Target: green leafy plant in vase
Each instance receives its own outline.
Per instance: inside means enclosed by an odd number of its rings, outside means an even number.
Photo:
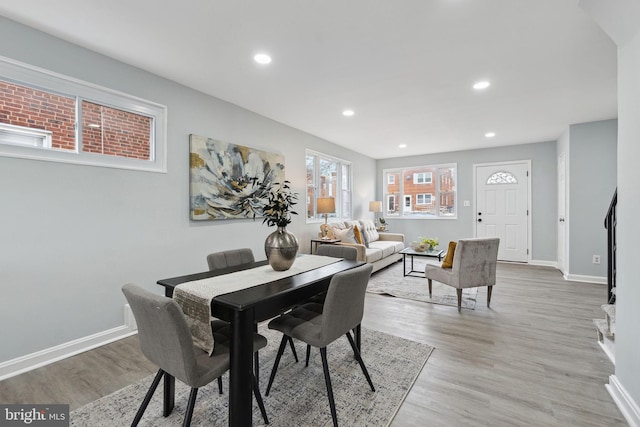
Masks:
[[[435,238],[429,238],[421,237],[420,239],[420,243],[425,246],[426,250],[432,250],[436,248],[439,244],[439,241],[437,237]]]
[[[289,269],[294,262],[299,248],[299,244],[296,237],[291,233],[286,230],[286,226],[292,222],[292,215],[298,215],[293,209],[293,206],[297,204],[298,194],[291,191],[290,185],[290,181],[284,181],[282,184],[276,183],[269,188],[265,199],[262,213],[264,217],[263,222],[270,226],[276,226],[277,230],[270,234],[265,241],[265,253],[268,261],[272,268],[277,271],[284,271]]]
[[[415,251],[420,252],[432,250],[437,247],[439,243],[438,238],[432,238],[420,237],[418,241],[411,242],[411,246]]]

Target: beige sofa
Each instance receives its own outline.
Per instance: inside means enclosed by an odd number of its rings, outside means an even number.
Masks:
[[[358,221],[344,221],[329,223],[329,237],[340,238],[342,241],[336,244],[354,246],[358,253],[357,260],[372,263],[374,272],[391,264],[403,258],[399,252],[405,247],[404,242],[404,235],[399,233],[382,232],[378,232],[372,220],[363,219]],[[361,244],[356,242],[355,233],[356,226],[366,244]]]

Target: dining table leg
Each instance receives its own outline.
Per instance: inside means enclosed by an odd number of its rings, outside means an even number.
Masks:
[[[234,312],[233,319],[231,323],[232,331],[232,336],[230,354],[229,411],[229,426],[238,427],[242,426],[247,427],[252,425],[252,382],[253,368],[252,364],[254,323],[254,314],[252,310],[240,310]]]

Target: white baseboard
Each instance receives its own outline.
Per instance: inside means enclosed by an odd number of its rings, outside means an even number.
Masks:
[[[632,427],[640,427],[640,409],[636,403],[624,388],[615,375],[611,375],[609,378],[609,383],[605,385],[606,388],[628,423]]]
[[[614,366],[615,366],[615,342],[605,336],[604,338],[603,336],[603,341],[598,341],[598,343],[602,349],[608,357]]]
[[[0,363],[0,381],[20,374],[55,362],[72,356],[101,346],[135,334],[137,331],[127,326],[123,325],[112,329],[65,343],[33,353]]]
[[[573,274],[569,274],[564,276],[566,280],[580,282],[592,283],[603,284],[607,284],[607,277],[596,276],[578,275]]]
[[[556,261],[538,260],[530,260],[528,264],[530,265],[537,266],[542,266],[547,267],[558,268],[558,264]]]

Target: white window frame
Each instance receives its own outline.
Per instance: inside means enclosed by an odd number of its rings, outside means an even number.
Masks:
[[[416,184],[432,184],[433,180],[433,176],[432,172],[421,172],[419,173],[414,173],[413,176],[413,183]],[[422,177],[422,181],[420,180]]]
[[[433,194],[431,193],[423,193],[421,194],[416,194],[416,205],[429,205],[433,204]],[[428,198],[428,202],[424,200]]]
[[[52,148],[52,136],[53,132],[45,130],[25,127],[0,122],[0,141],[4,144],[42,148]]]
[[[353,185],[353,167],[352,162],[312,150],[307,149],[305,152],[305,171],[307,157],[314,156],[314,161],[313,184],[307,184],[306,191],[310,186],[313,190],[313,195],[314,209],[317,209],[317,200],[318,196],[317,192],[318,184],[320,181],[320,160],[328,161],[337,163],[336,190],[336,194],[331,194],[335,199],[336,212],[333,214],[329,214],[329,218],[340,220],[347,220],[352,218],[352,213],[353,205],[352,201]],[[306,223],[313,223],[324,222],[324,215],[314,212],[314,217],[306,218]],[[310,199],[309,197],[305,197],[305,212],[308,212]],[[344,177],[344,166],[348,167],[348,176]],[[342,187],[346,181],[348,189]]]
[[[0,79],[39,90],[76,98],[77,110],[83,100],[152,118],[152,126],[150,138],[150,159],[146,160],[107,155],[82,151],[80,130],[81,116],[76,117],[76,150],[61,150],[43,146],[12,143],[0,136],[0,156],[96,166],[164,173],[167,173],[167,107],[162,105],[114,90],[0,56]]]
[[[387,184],[395,184],[395,175],[391,174],[388,175]]]

